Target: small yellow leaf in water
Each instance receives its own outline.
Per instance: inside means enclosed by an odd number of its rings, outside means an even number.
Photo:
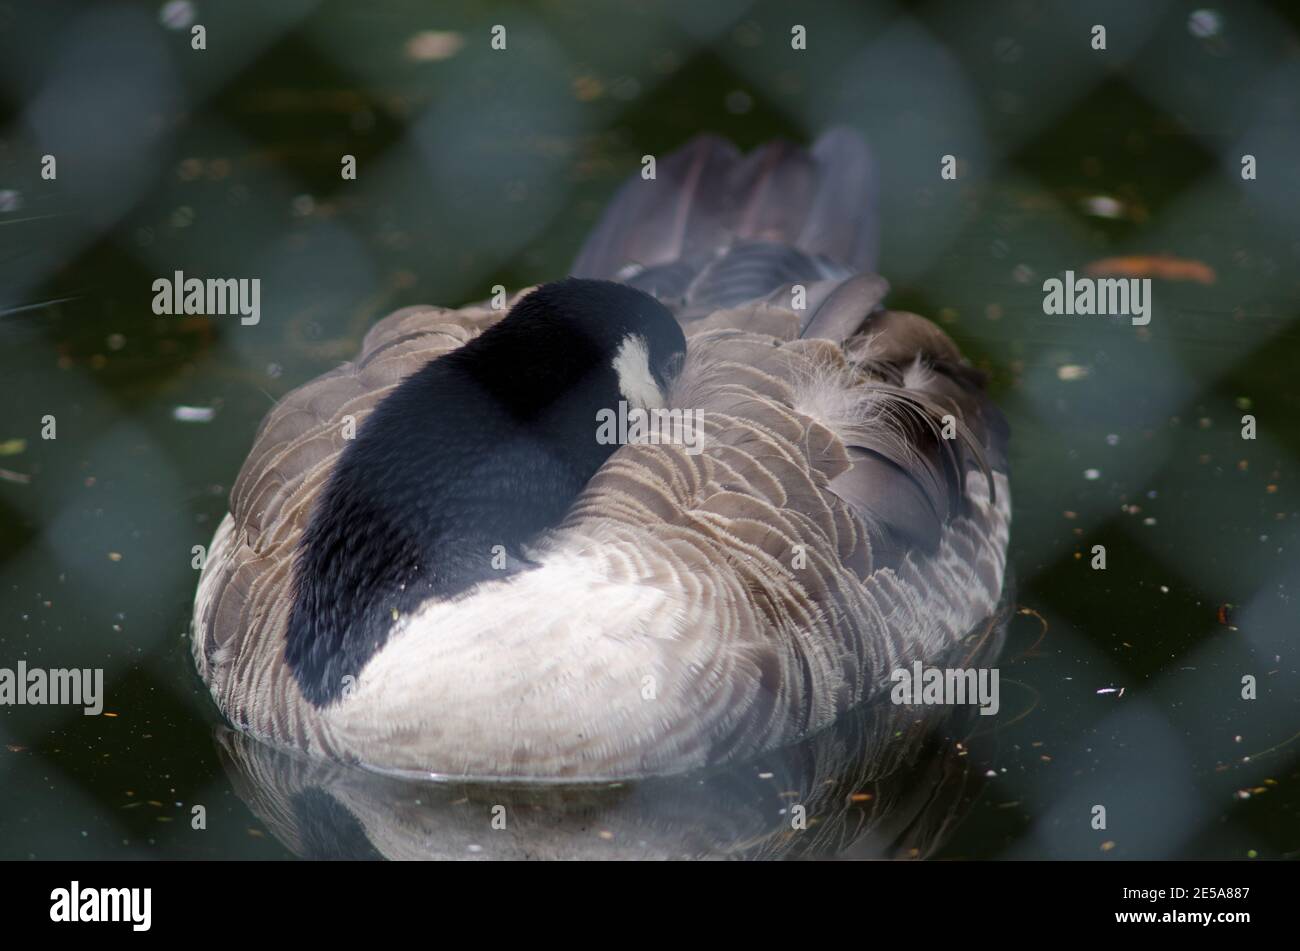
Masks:
[[[1087,378],[1090,372],[1088,368],[1084,366],[1071,364],[1068,364],[1058,367],[1057,372],[1058,379],[1064,382],[1076,381]]]
[[[464,40],[460,33],[449,31],[436,31],[430,30],[417,33],[410,37],[405,45],[405,54],[408,59],[418,62],[426,62],[446,60],[457,54],[464,47]]]

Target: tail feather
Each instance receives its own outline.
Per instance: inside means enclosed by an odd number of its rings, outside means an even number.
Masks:
[[[728,173],[742,158],[737,147],[715,135],[701,135],[659,163],[653,179],[634,176],[621,187],[581,250],[571,270],[572,276],[601,279],[626,279],[630,271],[663,266],[704,253],[726,241],[727,202],[729,197],[723,186]]]
[[[810,151],[781,141],[768,143],[746,156],[717,136],[701,136],[659,163],[653,179],[634,178],[624,185],[584,245],[572,269],[574,276],[622,280],[656,294],[687,320],[713,309],[764,297],[786,284],[845,279],[875,268],[878,227],[875,166],[865,142],[849,129],[834,129],[822,135]]]
[[[804,311],[808,316],[801,329],[801,336],[808,338],[828,339],[841,344],[861,328],[867,316],[879,308],[888,291],[888,283],[876,274],[864,273],[843,281],[824,281],[809,287]]]
[[[879,189],[877,167],[869,149],[859,135],[842,126],[825,132],[813,146],[812,154],[821,170],[821,181],[798,243],[807,253],[828,256],[854,273],[873,272],[877,269],[879,242]]]

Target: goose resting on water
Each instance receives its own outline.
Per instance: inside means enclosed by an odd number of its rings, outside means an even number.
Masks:
[[[394,773],[513,779],[609,779],[677,772],[749,756],[802,738],[885,690],[894,669],[937,659],[996,610],[1003,585],[1009,520],[1005,422],[950,338],[925,318],[881,307],[888,286],[875,274],[874,166],[856,135],[835,129],[808,150],[773,142],[746,156],[716,137],[701,137],[658,164],[657,178],[626,183],[581,251],[570,278],[516,295],[509,309],[406,307],[372,327],[357,359],[292,391],[269,412],[235,484],[199,583],[192,634],[194,659],[220,710],[238,729],[273,743]],[[686,410],[696,443],[610,445],[597,439],[598,416],[622,408]]]

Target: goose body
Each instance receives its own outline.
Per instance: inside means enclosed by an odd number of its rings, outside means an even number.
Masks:
[[[677,772],[755,754],[802,738],[886,690],[893,669],[939,658],[996,611],[1003,587],[1009,519],[1005,424],[953,343],[925,318],[882,308],[886,285],[874,273],[874,178],[865,145],[837,130],[806,151],[775,142],[747,156],[707,136],[660,162],[657,179],[626,184],[578,256],[573,279],[516,295],[507,310],[405,308],[372,327],[356,360],[292,391],[269,414],[239,475],[198,585],[192,641],[197,667],[223,714],[240,730],[280,745],[389,772],[508,779],[598,779]],[[682,409],[695,421],[694,443],[598,444],[594,414],[620,401],[639,409]]]

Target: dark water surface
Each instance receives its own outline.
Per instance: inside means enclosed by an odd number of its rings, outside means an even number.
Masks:
[[[800,11],[810,49],[790,51],[790,8],[783,4],[300,3],[198,5],[209,49],[189,49],[186,4],[0,4],[0,667],[104,667],[105,715],[56,706],[0,708],[0,857],[167,857],[640,855],[1273,858],[1300,854],[1300,237],[1300,16],[1269,4],[1112,4],[822,3]],[[804,142],[836,121],[861,129],[876,150],[883,185],[881,271],[894,286],[891,303],[935,318],[989,376],[1012,425],[1014,602],[1006,625],[1000,715],[930,720],[894,707],[866,711],[800,748],[712,775],[585,790],[416,786],[274,754],[224,731],[191,665],[187,632],[196,578],[190,548],[208,543],[258,422],[275,398],[353,355],[368,325],[399,305],[463,303],[561,275],[603,204],[645,153],[661,155],[706,129],[750,147],[777,135]],[[1043,315],[1042,281],[1113,257],[1153,278],[1152,322]],[[153,316],[151,283],[174,273],[262,278],[262,321]],[[500,803],[521,819],[502,837],[483,830]],[[788,830],[792,802],[817,818],[804,839]],[[958,181],[939,180],[940,155],[958,157]],[[1108,25],[1108,50],[1089,49],[1091,24]],[[508,26],[507,52],[488,49],[494,23]],[[339,180],[342,154],[357,156],[357,181]],[[45,153],[58,157],[56,181],[38,175]],[[1240,179],[1245,153],[1257,157],[1258,178]],[[1096,804],[1108,811],[1104,832],[1089,825]],[[56,418],[57,439],[42,439],[42,417]],[[206,808],[206,830],[191,828],[193,806]],[[1256,418],[1257,439],[1241,438],[1245,414]],[[1105,546],[1106,570],[1091,568],[1094,545]],[[1246,675],[1257,679],[1258,699],[1241,698]]]

